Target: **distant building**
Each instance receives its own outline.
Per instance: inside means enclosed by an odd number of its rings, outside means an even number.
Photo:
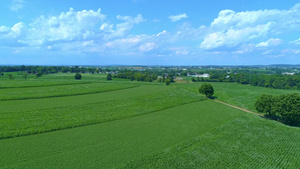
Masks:
[[[291,73],[286,72],[281,74],[285,75],[294,75],[296,73],[292,73]]]
[[[186,76],[198,77],[209,78],[211,76],[209,74],[205,74],[205,73],[201,75],[195,74],[197,75],[189,75],[189,74]]]

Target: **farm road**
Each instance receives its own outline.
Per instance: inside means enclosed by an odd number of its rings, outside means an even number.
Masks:
[[[263,115],[255,112],[250,111],[246,109],[243,109],[243,108],[232,105],[218,100],[213,100],[216,102],[229,106],[243,111],[249,113],[258,115],[262,117],[265,117]]]

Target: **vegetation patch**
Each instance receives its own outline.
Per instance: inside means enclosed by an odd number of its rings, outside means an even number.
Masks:
[[[275,122],[266,120],[256,116],[247,114],[240,118],[238,118],[210,132],[188,140],[171,148],[169,148],[156,154],[136,160],[126,164],[121,168],[185,168],[189,169],[194,168],[297,168],[300,164],[299,158],[300,156],[300,146],[298,142],[300,136],[300,132],[299,128],[285,126]]]
[[[172,89],[156,94],[149,95],[112,101],[110,100],[101,102],[86,104],[64,106],[52,108],[24,111],[7,112],[1,113],[0,126],[1,129],[0,134],[0,138],[16,137],[17,136],[41,133],[43,132],[75,127],[87,125],[120,119],[134,116],[153,112],[197,101],[204,99],[192,93],[181,89],[172,88]],[[109,92],[105,94],[109,97]]]
[[[177,144],[187,139],[210,131],[216,127],[221,125],[243,114],[241,111],[207,100],[176,107],[156,112],[110,122],[64,130],[29,136],[0,140],[0,151],[5,153],[0,153],[0,162],[2,167],[7,168],[114,168],[126,162],[155,153]]]
[[[135,84],[131,84],[109,83],[91,83],[89,84],[81,84],[71,85],[53,86],[41,87],[23,88],[5,89],[1,89],[0,101],[7,100],[13,100],[30,99],[37,98],[58,97],[66,96],[79,95],[86,94],[103,92],[117,90],[133,87],[137,87],[139,85]]]

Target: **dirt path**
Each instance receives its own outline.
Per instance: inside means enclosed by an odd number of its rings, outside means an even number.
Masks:
[[[245,112],[254,114],[258,115],[262,117],[265,117],[263,115],[255,112],[250,111],[246,109],[245,109],[232,105],[229,104],[218,100],[214,100],[214,101],[228,106],[241,110]]]

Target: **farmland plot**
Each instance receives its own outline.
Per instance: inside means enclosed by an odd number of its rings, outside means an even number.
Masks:
[[[192,137],[194,137],[213,130],[214,128],[242,115],[243,112],[219,104],[208,100],[206,100],[159,111],[129,118],[93,125],[58,131],[35,135],[0,140],[0,151],[5,153],[0,153],[0,162],[4,168],[109,168],[116,167],[127,162],[165,149]],[[221,109],[224,113],[220,114]]]
[[[151,156],[145,157],[141,159],[133,161],[122,167],[127,168],[189,168],[187,169],[196,168],[298,168],[300,165],[300,146],[299,142],[300,134],[300,128],[290,127],[270,120],[266,120],[255,115],[247,114],[221,126],[206,134],[195,137],[173,147]]]

